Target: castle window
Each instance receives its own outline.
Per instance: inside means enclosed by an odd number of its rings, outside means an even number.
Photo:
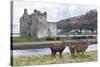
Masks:
[[[50,31],[50,29],[47,30]]]

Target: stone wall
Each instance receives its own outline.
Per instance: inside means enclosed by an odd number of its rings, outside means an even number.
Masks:
[[[26,35],[24,36],[29,36],[33,38],[41,38],[49,36],[48,35],[48,30],[47,17],[47,13],[45,12],[41,13],[41,11],[37,11],[36,9],[33,11],[35,12],[30,15],[28,15],[27,9],[24,9],[24,13],[22,17],[20,19],[20,32],[21,36]]]

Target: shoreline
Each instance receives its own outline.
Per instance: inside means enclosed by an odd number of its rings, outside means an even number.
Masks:
[[[45,42],[30,42],[16,43],[11,43],[11,50],[18,50],[29,49],[42,48],[49,48],[51,44],[56,43],[61,43],[63,41],[47,41]],[[97,43],[97,39],[89,39],[87,40],[93,44],[96,44]],[[80,40],[65,40],[66,43],[72,42],[76,42]],[[80,41],[85,41],[87,39],[83,39]],[[67,46],[67,45],[66,44],[66,46]]]

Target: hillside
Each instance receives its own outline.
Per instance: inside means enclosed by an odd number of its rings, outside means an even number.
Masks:
[[[57,28],[62,30],[64,32],[72,32],[70,31],[75,30],[77,32],[82,32],[82,30],[90,30],[92,32],[97,31],[97,10],[93,9],[95,10],[91,10],[87,12],[83,15],[73,17],[66,19],[61,20],[57,22]]]

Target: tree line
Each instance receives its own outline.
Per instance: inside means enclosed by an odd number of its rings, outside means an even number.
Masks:
[[[83,15],[70,18],[62,20],[57,23],[57,28],[62,30],[64,32],[71,32],[73,30],[76,32],[80,32],[81,34],[82,30],[90,30],[92,32],[97,31],[97,10],[95,9],[93,10],[91,10],[87,12]]]

